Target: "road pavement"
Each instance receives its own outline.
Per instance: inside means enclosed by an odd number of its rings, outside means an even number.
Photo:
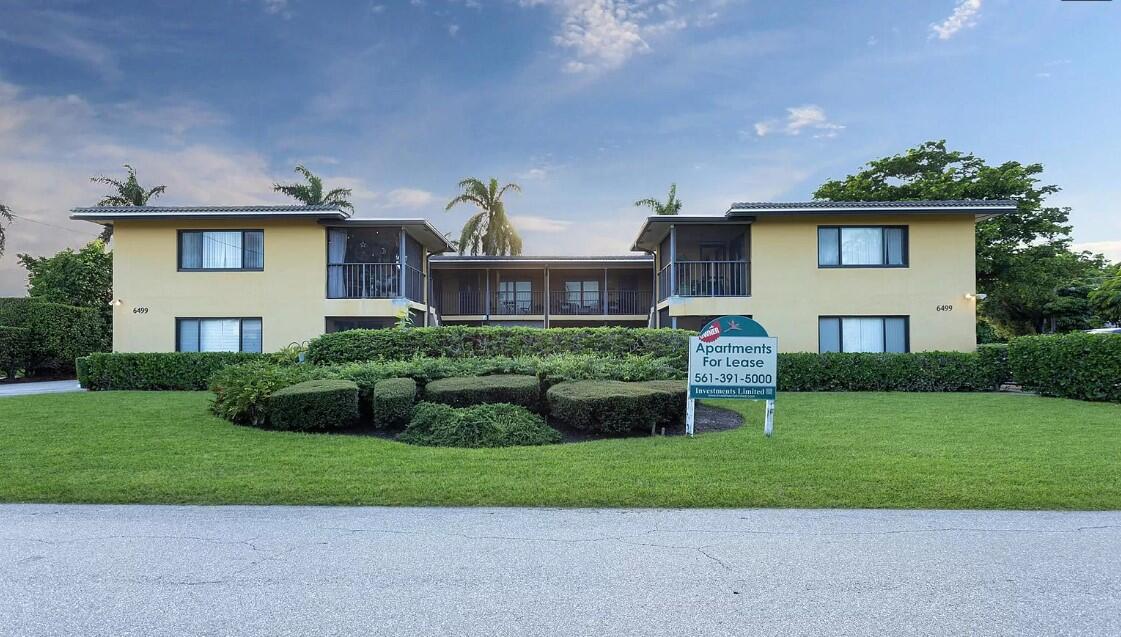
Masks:
[[[300,635],[1101,635],[1121,635],[1121,513],[840,510],[618,510],[0,505],[0,634],[21,636]]]

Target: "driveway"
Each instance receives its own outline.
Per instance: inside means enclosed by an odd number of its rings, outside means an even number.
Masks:
[[[575,635],[1121,635],[1121,513],[781,510],[610,510],[96,506],[2,505],[0,519],[0,633],[8,635]]]
[[[24,382],[10,383],[0,383],[0,397],[52,393],[84,391],[80,386],[77,380],[62,380],[60,381]]]

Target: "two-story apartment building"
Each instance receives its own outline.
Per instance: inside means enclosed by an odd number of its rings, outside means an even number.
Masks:
[[[723,215],[649,217],[640,229],[631,255],[588,257],[448,257],[451,247],[443,235],[424,219],[357,219],[332,206],[104,207],[74,209],[71,217],[114,226],[114,349],[118,351],[273,351],[338,329],[391,327],[407,311],[417,325],[464,324],[519,325],[540,327],[616,325],[698,328],[712,317],[727,314],[751,315],[779,337],[783,351],[871,351],[972,350],[975,346],[975,222],[1016,209],[1010,201],[941,201],[929,202],[736,203]]]

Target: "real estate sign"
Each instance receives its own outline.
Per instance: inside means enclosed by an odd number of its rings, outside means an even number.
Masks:
[[[767,400],[765,432],[769,437],[773,423],[773,408],[777,385],[777,339],[769,336],[764,328],[754,320],[740,316],[724,316],[709,322],[696,337],[690,337],[688,384],[687,433],[693,434],[694,401],[699,398],[713,398]]]

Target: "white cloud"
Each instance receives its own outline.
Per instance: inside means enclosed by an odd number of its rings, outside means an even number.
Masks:
[[[432,205],[436,198],[434,194],[425,190],[410,188],[398,188],[387,193],[385,200],[386,205],[390,207],[411,208],[420,208]]]
[[[291,16],[289,9],[288,0],[262,0],[263,7],[266,13],[274,15],[279,15],[286,18]]]
[[[775,133],[780,133],[793,136],[799,135],[804,131],[811,131],[814,138],[833,138],[846,127],[830,121],[825,112],[820,106],[810,104],[801,106],[787,107],[787,117],[783,120],[773,119],[756,122],[753,126],[755,134],[760,137]]]
[[[458,24],[451,24],[446,27],[450,36],[454,37],[459,33],[460,27]]]
[[[941,40],[949,40],[962,30],[975,26],[982,7],[982,0],[959,0],[952,14],[939,24],[932,24],[930,28],[932,32],[931,37],[936,37]]]
[[[522,7],[549,6],[560,14],[561,24],[553,39],[555,45],[570,52],[572,56],[564,62],[563,70],[570,73],[582,73],[608,71],[620,67],[633,57],[652,51],[650,41],[690,26],[706,26],[712,24],[719,14],[711,10],[713,6],[722,6],[726,0],[690,3],[687,11],[680,10],[677,0],[517,0]]]
[[[1103,254],[1114,263],[1121,263],[1121,240],[1114,240],[1112,241],[1096,241],[1092,242],[1076,243],[1071,246],[1074,251],[1089,251],[1093,253],[1099,253]]]
[[[518,230],[526,232],[551,233],[559,233],[567,231],[573,222],[569,221],[538,216],[526,215],[511,215],[510,220]]]

